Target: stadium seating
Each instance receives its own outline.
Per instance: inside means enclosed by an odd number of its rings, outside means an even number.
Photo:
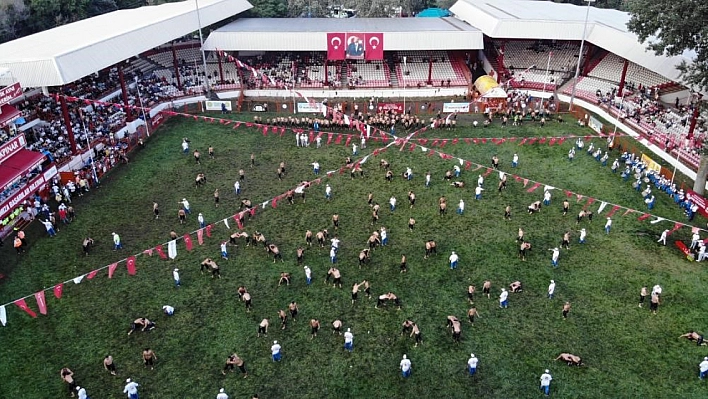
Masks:
[[[402,51],[397,53],[396,76],[400,86],[402,81],[409,87],[420,85],[423,86],[427,85],[429,73],[429,58],[433,59],[431,80],[433,86],[440,86],[442,82],[447,87],[449,79],[449,86],[467,86],[469,83],[461,70],[466,67],[463,62],[457,59],[451,59],[447,51],[415,52],[408,52]],[[406,57],[405,72],[404,70],[403,57]]]

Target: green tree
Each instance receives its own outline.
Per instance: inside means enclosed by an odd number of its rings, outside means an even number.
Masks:
[[[0,7],[0,43],[16,39],[26,34],[26,23],[29,16],[29,12],[22,2],[15,4],[9,4]]]
[[[679,56],[687,50],[692,50],[696,53],[693,62],[689,64],[684,62],[676,67],[681,71],[683,80],[691,87],[704,91],[708,90],[708,23],[708,2],[704,1],[684,0],[631,0],[629,4],[631,16],[628,26],[631,31],[637,34],[642,42],[649,41],[648,48],[659,54],[664,54],[668,56]],[[708,154],[704,147],[693,190],[703,195],[708,174]]]
[[[288,16],[288,4],[287,0],[250,0],[253,7],[249,12],[250,16],[265,18],[282,18]]]

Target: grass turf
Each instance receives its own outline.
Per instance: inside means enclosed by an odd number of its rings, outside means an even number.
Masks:
[[[204,244],[187,253],[182,242],[175,262],[139,255],[137,276],[127,276],[123,262],[111,281],[103,270],[94,280],[66,284],[61,301],[47,292],[49,315],[31,319],[13,306],[8,307],[9,326],[1,329],[0,397],[46,398],[67,395],[57,372],[67,365],[93,398],[120,398],[125,377],[139,381],[141,398],[193,398],[214,396],[222,386],[233,397],[320,397],[393,398],[411,396],[523,398],[539,396],[538,378],[546,367],[553,373],[552,394],[557,397],[698,398],[706,395],[695,368],[707,351],[677,337],[687,331],[704,328],[706,310],[705,271],[699,264],[687,262],[675,248],[657,246],[658,235],[669,223],[652,224],[617,212],[611,235],[604,235],[602,216],[581,224],[588,229],[588,244],[578,246],[576,232],[569,251],[562,250],[559,269],[550,268],[550,252],[566,229],[578,230],[574,217],[583,205],[571,198],[571,214],[560,215],[562,191],[554,191],[553,204],[534,216],[525,214],[526,205],[542,198],[542,188],[531,194],[512,178],[505,193],[496,193],[496,174],[488,175],[482,201],[474,201],[472,190],[478,174],[463,170],[464,190],[454,189],[440,179],[453,162],[394,147],[363,165],[368,177],[350,181],[348,173],[335,176],[309,188],[307,202],[262,209],[244,227],[249,233],[258,230],[281,248],[285,262],[274,264],[262,248],[230,247],[231,260],[220,262],[223,278],[217,281],[199,273],[198,264],[207,256],[219,258],[219,243],[235,230],[218,223]],[[28,231],[30,250],[18,258],[7,245],[2,249],[0,271],[8,275],[0,290],[3,303],[165,242],[171,229],[181,234],[197,229],[196,214],[202,212],[209,223],[236,213],[240,198],[262,202],[313,176],[310,163],[317,160],[325,171],[338,168],[351,150],[340,145],[297,149],[291,136],[265,138],[256,130],[173,118],[148,143],[147,148],[131,157],[131,163],[112,172],[99,188],[77,202],[78,219],[50,240],[35,222]],[[571,164],[566,160],[570,139],[562,146],[502,144],[446,146],[443,152],[486,165],[495,153],[502,161],[501,169],[549,184],[644,211],[640,194],[582,151]],[[331,214],[340,213],[342,247],[339,256],[344,283],[342,290],[323,284],[329,262],[327,250],[314,247],[306,250],[305,261],[313,270],[314,285],[306,287],[302,267],[295,263],[295,248],[304,244],[304,230],[331,229]],[[421,137],[524,136],[590,134],[576,126],[552,124],[542,129],[536,126],[425,132]],[[389,229],[390,245],[373,251],[371,264],[359,270],[355,260],[372,230],[366,196],[371,190],[382,207],[379,225]],[[402,299],[403,309],[374,309],[375,300],[362,296],[353,307],[350,300],[351,284],[370,279],[374,297],[391,290]],[[658,283],[665,289],[658,315],[637,306],[639,288]],[[216,160],[204,158],[200,167],[180,152],[180,139],[190,137],[193,148],[216,147]],[[245,360],[250,378],[219,374],[226,358],[234,350]],[[338,318],[355,333],[355,352],[344,352],[342,337],[331,334],[330,323]],[[293,299],[300,304],[300,317],[281,332],[276,314]],[[415,349],[411,339],[400,335],[400,325],[407,317],[419,323],[425,342]],[[516,279],[524,282],[525,292],[510,295],[508,310],[498,309],[498,290]],[[476,305],[482,317],[472,327],[466,320],[466,286],[477,285]],[[534,247],[526,263],[517,259],[516,229],[522,225]],[[654,213],[683,222],[683,216],[663,194],[658,194]],[[142,315],[158,322],[153,332],[125,335],[131,321]],[[463,319],[462,343],[454,344],[444,325],[447,314]],[[574,369],[552,360],[562,351],[580,355],[588,366]],[[139,353],[148,346],[160,357],[154,371],[143,368]],[[178,201],[185,196],[194,210],[185,226],[177,222]],[[254,310],[247,314],[235,291],[242,284],[253,294]],[[397,178],[389,185],[376,165],[381,157],[390,161]],[[413,377],[403,380],[397,369],[403,353],[413,360]],[[101,362],[106,353],[114,356],[120,376],[114,378],[102,370]],[[284,361],[272,364],[268,350],[274,338],[283,344]],[[438,256],[423,260],[423,242],[428,238],[438,241]],[[470,352],[480,359],[478,374],[471,379],[464,371]],[[272,318],[269,338],[256,338],[257,323],[264,317]],[[82,256],[80,243],[87,234],[98,242],[90,257]],[[232,189],[239,167],[247,170],[241,198]],[[317,338],[310,340],[308,319],[317,317],[324,327]],[[126,250],[111,252],[111,231],[120,232]],[[450,271],[446,258],[453,249],[461,256],[460,268]],[[449,200],[448,216],[437,215],[437,199],[444,194]],[[292,272],[292,285],[276,287],[280,271]],[[207,187],[194,188],[193,177],[202,170],[208,177]],[[274,174],[280,161],[288,163],[288,175],[280,182]],[[556,298],[549,301],[544,293],[550,279],[557,281]],[[408,256],[409,273],[400,275],[397,266],[402,252]],[[183,287],[174,289],[171,268],[180,267]],[[492,280],[492,299],[481,296],[481,283]],[[178,309],[173,317],[162,316],[160,309],[166,303]],[[410,183],[398,177],[410,165],[416,176]],[[565,300],[574,305],[566,321],[559,313]],[[334,200],[324,201],[324,182],[333,186]],[[389,213],[387,203],[391,194],[398,198],[398,210]],[[416,208],[408,209],[407,190],[416,191]],[[453,213],[460,198],[468,204],[464,216]],[[152,200],[161,204],[161,219],[152,219]],[[503,206],[513,206],[513,221],[503,221]],[[520,166],[512,171],[509,162],[514,151],[520,155]],[[425,170],[433,172],[433,186],[423,188]],[[221,207],[213,207],[213,189],[221,189]],[[689,228],[676,231],[671,239],[689,239]],[[415,232],[406,230],[410,215],[418,221]],[[248,168],[250,153],[256,154],[257,168]],[[381,145],[372,142],[362,155]]]

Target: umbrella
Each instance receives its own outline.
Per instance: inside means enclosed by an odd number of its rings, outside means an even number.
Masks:
[[[24,117],[19,117],[13,122],[17,125],[21,125],[26,123],[26,121]]]

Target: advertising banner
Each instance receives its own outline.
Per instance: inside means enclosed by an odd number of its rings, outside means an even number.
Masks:
[[[324,108],[322,104],[320,103],[315,103],[303,102],[301,103],[297,103],[297,112],[300,113],[322,113]]]
[[[1,146],[0,147],[0,163],[2,163],[6,160],[25,147],[26,143],[24,134],[19,134]]]
[[[592,116],[589,116],[588,126],[596,132],[601,134],[602,133],[603,125],[599,120]]]
[[[391,111],[400,114],[404,113],[404,107],[403,103],[378,103],[377,106],[377,112],[387,112]]]
[[[0,89],[0,106],[1,106],[10,102],[16,98],[21,96],[23,92],[21,87],[19,83],[14,83],[14,84]]]
[[[694,191],[690,189],[686,188],[685,191],[686,198],[696,205],[698,206],[698,211],[703,217],[708,217],[708,200]]]
[[[470,104],[468,103],[444,103],[443,106],[443,112],[446,113],[454,112],[463,113],[468,113]]]
[[[642,161],[646,163],[649,169],[655,171],[659,173],[661,173],[661,166],[650,158],[650,157],[645,154],[642,154],[641,159]]]
[[[226,110],[231,111],[232,111],[232,106],[231,101],[205,101],[205,106],[206,110],[211,111],[222,111],[222,106],[225,106]]]
[[[327,33],[327,60],[334,60],[355,59],[366,60],[383,60],[384,42],[384,38],[383,33],[357,33],[359,32],[347,33],[340,32],[338,33]]]

